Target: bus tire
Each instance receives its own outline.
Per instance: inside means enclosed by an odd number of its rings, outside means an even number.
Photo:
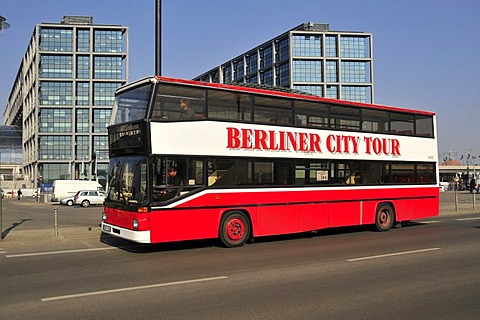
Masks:
[[[395,222],[395,213],[393,208],[391,204],[385,203],[381,203],[377,208],[375,222],[375,227],[377,231],[384,232],[389,230],[394,226]]]
[[[245,214],[239,211],[234,211],[227,213],[222,217],[219,230],[219,239],[224,246],[230,248],[243,246],[249,238],[250,232],[250,224],[248,219]]]

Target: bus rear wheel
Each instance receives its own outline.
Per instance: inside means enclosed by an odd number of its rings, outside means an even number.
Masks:
[[[382,232],[390,230],[394,225],[395,223],[395,215],[393,207],[390,204],[384,203],[378,206],[376,214],[375,222],[375,226],[378,231]]]
[[[250,226],[248,218],[242,212],[238,211],[233,211],[228,213],[223,216],[220,224],[219,235],[219,239],[224,246],[230,248],[243,246],[248,239],[250,234]]]

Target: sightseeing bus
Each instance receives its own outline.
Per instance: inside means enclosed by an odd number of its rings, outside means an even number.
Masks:
[[[117,90],[111,124],[108,128],[109,150],[108,186],[101,226],[102,233],[141,243],[154,243],[217,238],[225,247],[237,247],[258,237],[315,231],[335,227],[369,225],[380,231],[387,231],[402,221],[421,219],[439,214],[439,199],[436,121],[434,112],[322,98],[295,90],[255,85],[238,85],[210,83],[156,76],[127,84]]]

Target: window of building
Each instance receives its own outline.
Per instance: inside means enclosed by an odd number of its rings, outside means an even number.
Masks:
[[[271,68],[273,64],[273,58],[272,47],[267,47],[269,48],[261,49],[260,50],[260,69],[269,68]]]
[[[96,152],[97,160],[108,160],[108,136],[93,136],[93,140],[92,147],[93,148],[92,152]]]
[[[315,95],[319,96],[323,96],[323,86],[321,85],[295,85],[294,84],[293,89],[298,90]]]
[[[87,56],[77,56],[77,68],[76,72],[77,74],[77,78],[82,79],[89,79],[90,77],[90,58]]]
[[[369,88],[365,87],[347,86],[343,86],[342,89],[342,95],[341,99],[346,100],[360,102],[366,103],[370,102],[369,96],[366,94],[369,92]]]
[[[89,136],[78,136],[78,134],[75,138],[75,142],[76,142],[75,146],[75,150],[76,158],[79,161],[86,161],[90,160],[89,146],[90,146],[89,140]]]
[[[325,65],[326,71],[326,82],[331,82],[329,83],[335,82],[339,82],[338,79],[338,70],[337,61],[326,61],[326,67]]]
[[[89,109],[76,109],[76,132],[79,133],[88,133],[89,131]]]
[[[293,41],[292,46],[293,56],[302,57],[322,57],[322,37],[319,35],[295,35],[292,37]]]
[[[114,96],[116,89],[122,84],[118,83],[110,83],[96,82],[94,84],[93,101],[93,105],[98,106],[112,106],[115,98]]]
[[[42,55],[41,58],[39,76],[43,78],[56,78],[71,79],[73,75],[72,56],[56,55]]]
[[[341,58],[369,58],[369,47],[368,42],[369,38],[362,36],[341,36],[340,40]]]
[[[289,59],[290,55],[289,54],[289,44],[288,37],[277,42],[275,42],[275,47],[276,61],[277,63],[282,62]]]
[[[77,29],[77,52],[89,52],[90,50],[90,30],[81,29]]]
[[[337,37],[335,36],[326,36],[325,39],[325,56],[328,57],[338,57],[337,44]]]
[[[109,109],[94,109],[93,112],[93,132],[96,133],[106,133],[107,131],[107,126],[109,125],[111,114],[111,110]]]
[[[242,60],[236,61],[233,62],[234,78],[234,82],[243,82],[244,76],[244,63],[243,58]]]
[[[123,52],[123,42],[122,31],[106,30],[94,30],[94,52],[120,53]]]
[[[39,136],[39,160],[72,160],[72,136]]]
[[[54,82],[42,81],[40,84],[40,105],[72,105],[72,82]]]
[[[72,29],[52,28],[45,28],[41,27],[39,34],[39,46],[40,50],[46,51],[65,52],[73,52],[73,40]]]
[[[260,84],[270,85],[274,85],[273,80],[273,71],[271,70],[268,70],[260,72]]]
[[[290,67],[289,63],[285,63],[281,65],[276,67],[276,74],[277,78],[276,85],[279,86],[289,87],[290,83]]]
[[[72,109],[40,109],[39,122],[39,132],[72,132]]]
[[[247,62],[246,69],[247,75],[252,75],[252,74],[256,75],[258,68],[258,60],[257,62],[258,57],[256,53],[255,54],[249,55],[246,56],[246,64]]]
[[[365,83],[370,82],[370,76],[369,72],[370,68],[368,66],[370,62],[352,61],[342,61],[342,82],[347,83]]]
[[[293,82],[323,82],[322,67],[322,62],[317,60],[294,60],[293,63]]]
[[[232,69],[230,65],[228,65],[223,68],[223,82],[226,83],[231,83],[232,81]]]
[[[93,74],[94,79],[122,79],[124,75],[124,67],[122,63],[122,57],[110,57],[98,56],[94,58],[94,76]]]
[[[45,163],[47,164],[43,164],[42,177],[43,175],[43,181],[54,182],[52,181],[60,179],[63,180],[68,179],[72,179],[70,164],[66,163]]]
[[[82,106],[89,105],[90,103],[89,98],[90,100],[90,86],[88,82],[77,82],[76,85],[76,105],[78,106]]]
[[[328,85],[326,91],[326,97],[328,98],[337,99],[339,98],[338,93],[338,86],[330,85]]]

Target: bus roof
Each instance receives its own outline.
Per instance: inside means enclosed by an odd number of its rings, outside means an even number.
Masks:
[[[239,84],[226,84],[205,82],[160,76],[154,76],[141,79],[137,81],[128,84],[119,88],[118,92],[122,91],[145,82],[150,82],[170,84],[178,84],[190,86],[228,90],[256,94],[266,95],[296,99],[307,100],[335,104],[382,110],[415,114],[420,114],[424,115],[435,116],[435,112],[408,108],[358,102],[336,99],[326,98],[295,90],[282,87],[267,86],[263,85]]]

